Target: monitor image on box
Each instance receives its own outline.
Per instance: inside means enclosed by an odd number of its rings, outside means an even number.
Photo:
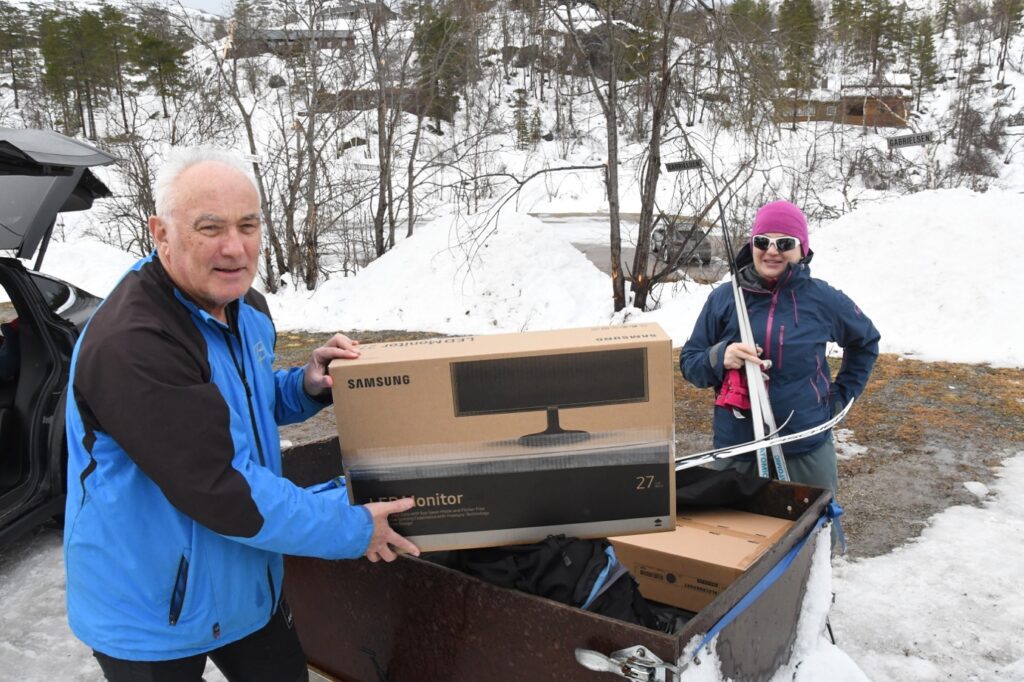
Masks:
[[[455,413],[457,417],[535,411],[546,411],[548,427],[543,431],[521,436],[518,441],[525,446],[555,446],[585,440],[590,436],[585,431],[561,429],[559,422],[559,409],[641,402],[648,402],[647,348],[622,349],[478,360],[450,363]]]

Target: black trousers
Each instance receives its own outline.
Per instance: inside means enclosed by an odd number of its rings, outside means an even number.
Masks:
[[[230,682],[308,682],[307,663],[291,621],[291,615],[283,601],[274,615],[265,627],[240,640],[203,654],[165,661],[133,661],[114,658],[96,651],[93,652],[107,680],[113,682],[201,682],[208,656]]]

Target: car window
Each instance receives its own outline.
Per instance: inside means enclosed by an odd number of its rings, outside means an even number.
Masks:
[[[29,276],[41,294],[48,308],[56,314],[60,315],[74,302],[75,298],[73,291],[68,285],[35,272],[29,271]],[[17,317],[17,313],[6,291],[0,286],[0,323],[7,322]]]
[[[36,273],[30,272],[30,276],[33,282],[39,290],[45,300],[48,307],[53,311],[59,313],[71,299],[72,295],[68,286],[58,281],[47,278]]]
[[[12,176],[0,176],[0,249],[18,249],[36,213],[59,178],[50,177]]]

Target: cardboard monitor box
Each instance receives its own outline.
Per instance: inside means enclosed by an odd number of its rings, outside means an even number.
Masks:
[[[697,612],[704,608],[785,534],[793,522],[769,516],[725,509],[688,510],[677,515],[675,529],[670,533],[655,535],[630,535],[610,538],[617,556],[638,581],[641,593],[645,598]]]
[[[592,538],[672,529],[675,513],[672,352],[670,339],[657,324],[389,342],[362,346],[360,359],[332,361],[334,407],[350,497],[355,504],[413,496],[418,506],[391,519],[393,527],[426,551],[536,542],[553,533]]]

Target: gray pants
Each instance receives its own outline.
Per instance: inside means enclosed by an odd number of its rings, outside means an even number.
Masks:
[[[838,475],[836,450],[830,433],[827,439],[812,451],[806,454],[787,458],[786,463],[790,478],[794,482],[801,483],[830,490],[837,499]],[[745,461],[738,458],[728,458],[713,462],[712,467],[718,470],[727,470],[732,469],[744,475],[757,476],[756,460]],[[832,527],[832,545],[835,552],[838,544],[838,525],[834,523]]]

